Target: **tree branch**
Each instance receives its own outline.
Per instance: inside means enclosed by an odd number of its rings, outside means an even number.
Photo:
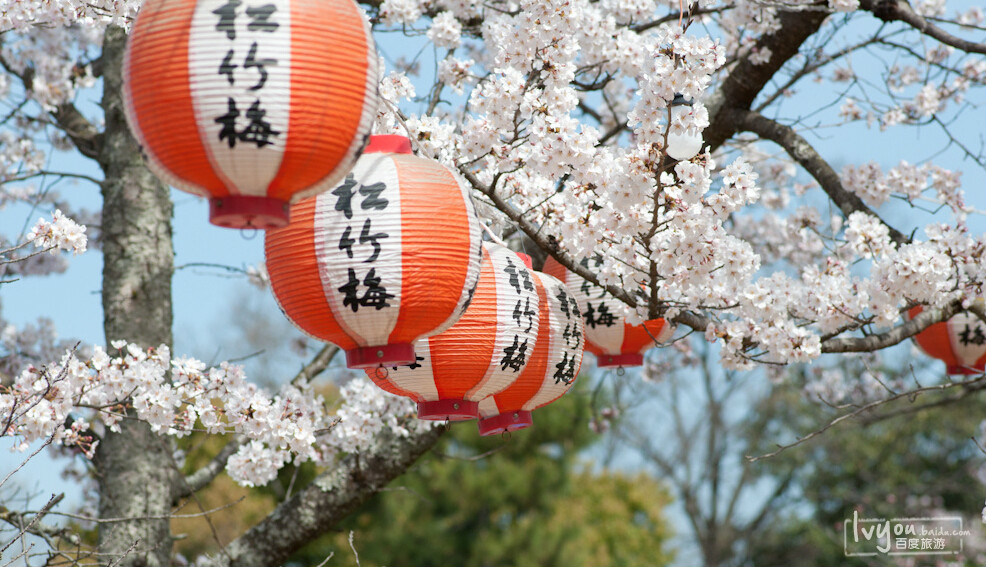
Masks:
[[[311,484],[294,496],[282,503],[267,517],[229,545],[222,560],[231,567],[265,567],[282,564],[296,550],[335,525],[396,477],[401,475],[423,454],[433,446],[444,432],[444,428],[437,427],[403,438],[390,433],[378,435],[380,443],[375,451],[349,455],[336,466],[320,474]]]
[[[986,43],[978,43],[962,39],[935,25],[913,10],[909,2],[905,0],[861,0],[860,7],[865,10],[870,12],[877,18],[886,22],[902,21],[916,30],[944,44],[969,53],[986,54]]]
[[[853,212],[863,212],[876,218],[881,218],[867,206],[859,196],[846,190],[842,184],[840,177],[823,157],[813,148],[809,142],[789,126],[783,125],[756,112],[732,108],[724,110],[725,116],[734,124],[737,131],[750,131],[762,138],[772,141],[782,147],[787,153],[792,158],[817,180],[830,199],[837,205],[844,216],[848,218]],[[880,219],[889,231],[890,238],[899,246],[911,242],[908,237]]]
[[[963,310],[960,303],[956,301],[942,308],[927,308],[910,320],[896,327],[885,333],[858,338],[834,338],[823,342],[820,350],[824,353],[871,352],[895,345],[916,334],[933,324],[946,320]]]
[[[749,109],[764,87],[790,59],[797,55],[802,44],[820,28],[828,13],[824,12],[810,11],[806,12],[782,12],[779,17],[780,29],[774,34],[762,37],[756,44],[757,49],[769,49],[771,56],[767,62],[757,65],[746,58],[739,61],[719,87],[705,103],[710,117],[710,125],[703,133],[704,142],[714,150],[736,133],[736,127],[725,111],[730,108],[737,109]]]

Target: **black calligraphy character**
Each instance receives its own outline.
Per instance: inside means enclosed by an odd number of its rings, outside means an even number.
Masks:
[[[349,258],[353,258],[353,252],[352,247],[356,240],[350,237],[351,232],[353,227],[347,226],[338,244],[338,249],[346,251]]]
[[[260,108],[260,101],[258,98],[246,112],[246,117],[250,121],[246,128],[239,135],[239,139],[244,142],[249,142],[254,143],[260,148],[273,143],[268,139],[274,136],[278,136],[280,132],[272,129],[271,124],[265,121],[264,117],[267,111]]]
[[[503,269],[509,276],[509,284],[518,292],[516,293],[521,293],[521,287],[518,275],[518,270],[511,258],[507,257],[507,266]]]
[[[560,309],[567,319],[571,319],[572,314],[569,308],[568,295],[563,287],[559,287],[556,294],[556,298],[560,303]]]
[[[211,12],[219,16],[219,21],[216,26],[216,31],[224,32],[229,40],[234,40],[236,35],[235,28],[236,8],[242,4],[241,0],[228,0],[225,4]]]
[[[269,76],[265,66],[273,66],[277,64],[277,59],[256,59],[256,54],[258,47],[258,42],[253,42],[243,65],[244,69],[255,67],[260,75],[259,81],[248,90],[258,90],[264,86]]]
[[[358,294],[358,289],[360,282],[353,268],[348,268],[348,282],[337,289],[344,294],[343,307],[350,307],[354,313],[358,311],[359,307],[373,307],[378,310],[391,306],[386,300],[396,297],[386,292],[386,288],[380,285],[382,279],[375,274],[375,268],[371,268],[364,277],[362,283],[367,289],[361,298]]]
[[[364,185],[360,187],[359,191],[363,198],[361,205],[361,209],[366,210],[372,209],[377,210],[383,210],[388,206],[389,202],[386,198],[381,198],[380,195],[386,188],[385,184],[381,182],[377,182],[370,185]]]
[[[595,309],[591,303],[588,302],[586,312],[582,315],[585,319],[585,324],[590,327],[595,328],[598,324],[609,328],[615,324],[615,319],[613,315],[610,311],[606,303],[600,302]]]
[[[553,376],[556,384],[563,382],[566,384],[570,384],[574,381],[575,373],[575,364],[577,357],[573,355],[570,359],[568,351],[563,351],[563,359],[555,365],[556,371]]]
[[[587,280],[583,280],[583,281],[580,287],[580,291],[587,296],[591,296],[592,290],[592,284]]]
[[[514,372],[519,372],[524,366],[526,362],[526,352],[529,340],[525,338],[523,343],[520,343],[518,335],[514,335],[513,345],[506,347],[503,351],[504,355],[500,362],[501,370],[505,370],[509,368]]]
[[[240,114],[236,106],[235,100],[231,96],[228,100],[228,109],[227,113],[215,119],[215,122],[223,126],[219,133],[219,141],[227,140],[229,148],[234,148],[237,140],[236,121]]]
[[[522,319],[526,317],[528,321],[528,325],[524,332],[529,332],[533,326],[533,322],[538,314],[534,310],[530,308],[530,298],[525,298],[524,308],[521,308],[521,301],[519,298],[515,306],[511,317],[516,321],[518,326],[522,325]]]
[[[472,301],[476,290],[476,286],[474,285],[468,290],[466,299],[461,308],[459,313],[464,313],[468,308]]]
[[[578,331],[578,326],[574,323],[567,323],[562,335],[565,340],[567,347],[574,349],[579,347],[581,340],[581,335]],[[574,345],[570,344],[571,339],[574,339]]]
[[[351,219],[353,214],[352,207],[352,199],[356,192],[356,182],[353,174],[349,174],[345,179],[338,187],[331,191],[332,195],[337,195],[338,199],[335,205],[335,210],[343,212],[347,219]]]
[[[968,324],[966,324],[964,330],[959,333],[960,341],[963,345],[967,346],[973,344],[980,346],[986,343],[986,334],[984,334],[982,329],[978,324],[973,328]]]
[[[251,20],[247,27],[248,31],[258,31],[270,33],[274,32],[280,25],[276,22],[270,21],[270,17],[277,9],[274,4],[266,4],[258,7],[247,7],[246,12]]]
[[[425,360],[424,357],[419,356],[415,355],[415,361],[405,366],[409,369],[413,370],[421,367],[422,365],[418,363]],[[392,366],[393,370],[397,371],[400,368],[397,366]]]
[[[364,263],[370,263],[377,259],[381,250],[381,245],[378,240],[389,237],[388,233],[382,232],[374,234],[370,234],[371,219],[367,218],[364,223],[359,239],[359,243],[362,245],[370,242],[374,249],[372,254],[368,259],[364,260]]]
[[[230,85],[234,85],[234,69],[239,66],[231,62],[235,54],[234,50],[230,48],[219,67],[219,75],[226,75]]]

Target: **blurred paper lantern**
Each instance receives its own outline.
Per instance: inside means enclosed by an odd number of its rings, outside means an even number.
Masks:
[[[480,228],[467,187],[451,170],[432,160],[411,155],[409,139],[398,136],[375,136],[347,179],[333,189],[292,205],[291,225],[266,231],[266,261],[273,293],[287,317],[310,336],[339,345],[346,351],[347,366],[355,368],[414,363],[413,341],[448,329],[464,312],[479,278],[481,251]]]
[[[517,254],[502,246],[484,242],[479,283],[467,310],[457,323],[445,332],[416,342],[417,359],[412,365],[383,369],[368,369],[367,373],[376,384],[386,391],[411,398],[418,403],[418,418],[423,419],[459,421],[478,417],[478,402],[505,389],[513,383],[525,368],[535,347],[539,326],[539,301],[532,273]]]
[[[154,172],[173,187],[210,198],[210,221],[219,226],[265,228],[287,225],[289,203],[334,187],[350,170],[375,118],[378,95],[377,57],[369,28],[359,7],[350,0],[146,0],[132,29],[124,61],[124,96],[128,121]]]
[[[640,325],[631,325],[625,322],[626,305],[612,297],[601,287],[591,283],[570,272],[550,256],[545,263],[543,271],[564,282],[575,297],[585,323],[586,350],[597,356],[597,367],[626,367],[643,365],[643,352],[667,340],[673,335],[673,326],[662,318],[647,321]]]
[[[970,375],[983,373],[986,366],[986,326],[974,313],[963,312],[955,315],[946,321],[933,324],[912,337],[920,349],[928,355],[945,362],[947,373],[953,375]],[[923,310],[921,306],[917,306],[909,310],[908,314],[911,319]]]
[[[704,143],[701,133],[685,131],[679,133],[673,128],[667,135],[667,155],[676,160],[689,160],[700,152]],[[672,123],[691,112],[693,108],[693,101],[679,93],[676,93],[670,105],[670,111]]]
[[[546,274],[533,272],[539,298],[540,323],[536,342],[527,366],[518,378],[505,390],[479,402],[480,420],[478,424],[480,433],[484,436],[521,429],[532,425],[531,412],[556,400],[572,387],[580,369],[584,345],[583,327],[577,301],[560,280]]]

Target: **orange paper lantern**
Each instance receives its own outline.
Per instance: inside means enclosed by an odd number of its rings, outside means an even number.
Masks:
[[[133,27],[124,60],[124,95],[127,119],[154,172],[173,187],[210,198],[210,222],[222,226],[264,228],[287,225],[289,203],[332,187],[348,172],[364,144],[376,112],[378,80],[375,46],[360,8],[350,0],[146,0]]]
[[[432,160],[411,155],[409,139],[398,136],[374,136],[351,173],[338,187],[292,205],[291,225],[266,231],[266,261],[273,292],[285,315],[310,336],[338,345],[346,351],[347,364],[352,368],[411,363],[415,360],[413,341],[448,329],[463,313],[478,282],[481,256],[480,228],[467,187],[451,170]]]
[[[515,253],[504,247],[486,242],[483,246],[483,258],[479,282],[470,305],[458,322],[446,331],[416,343],[417,359],[414,364],[392,368],[366,370],[371,379],[384,390],[418,401],[418,418],[456,421],[478,418],[478,402],[507,388],[523,371],[535,349],[540,317],[538,297],[532,273]]]
[[[532,425],[532,411],[553,402],[569,390],[574,383],[580,369],[585,341],[581,316],[576,300],[561,281],[544,273],[533,272],[538,293],[541,318],[536,343],[527,366],[518,378],[506,390],[480,401],[479,408],[481,418],[478,423],[480,434],[484,436],[521,429]]]
[[[674,328],[663,318],[647,321],[640,325],[629,325],[623,316],[626,306],[608,294],[605,289],[575,275],[549,256],[542,271],[563,281],[575,297],[585,322],[586,350],[596,355],[598,368],[639,366],[643,364],[643,353],[670,338]]]
[[[945,362],[947,375],[970,375],[983,373],[986,368],[986,325],[973,313],[963,312],[955,315],[946,321],[933,324],[912,337],[922,351],[932,357]],[[917,306],[909,310],[908,314],[911,319],[923,310],[921,306]]]

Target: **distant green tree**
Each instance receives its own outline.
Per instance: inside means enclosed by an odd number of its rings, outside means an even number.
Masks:
[[[480,438],[473,423],[454,424],[437,447],[401,477],[344,522],[339,533],[322,537],[293,558],[297,564],[316,565],[334,551],[332,566],[357,564],[348,544],[349,531],[353,531],[361,567],[384,565],[391,567],[424,567],[435,565],[470,567],[655,566],[669,565],[673,558],[666,545],[672,534],[663,512],[670,500],[664,485],[650,477],[595,470],[579,456],[599,437],[588,427],[593,408],[582,379],[575,390],[553,404],[534,413],[535,427],[513,433],[509,438]]]
[[[948,557],[958,565],[982,565],[986,559],[982,546],[984,530],[979,519],[986,491],[978,477],[985,457],[973,440],[983,419],[983,393],[977,389],[959,393],[926,393],[913,399],[904,398],[865,412],[799,446],[759,462],[769,471],[794,471],[801,514],[792,514],[771,524],[755,538],[748,540],[748,565],[759,567],[780,567],[794,564],[864,566],[899,565],[898,557],[846,558],[844,551],[843,531],[845,520],[852,518],[854,510],[863,518],[889,518],[943,516],[963,516],[973,536],[964,539],[965,553],[959,557]],[[803,435],[813,429],[805,424],[812,420],[815,427],[839,416],[855,410],[859,405],[829,407],[808,399],[796,383],[776,387],[758,410],[772,414],[792,432]],[[777,448],[765,445],[761,449],[766,452]],[[888,381],[901,374],[889,372]]]

